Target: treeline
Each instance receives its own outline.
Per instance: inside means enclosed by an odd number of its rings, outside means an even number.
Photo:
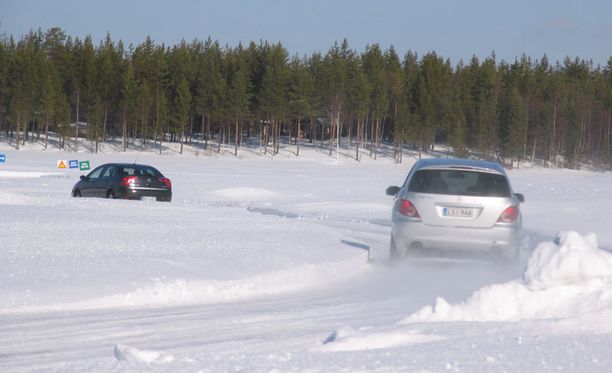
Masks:
[[[259,144],[263,152],[277,154],[281,145],[292,144],[298,156],[300,143],[306,141],[324,146],[332,154],[342,143],[357,160],[364,154],[376,158],[383,143],[392,148],[394,158],[401,163],[404,148],[429,151],[435,143],[447,144],[454,155],[463,156],[470,154],[512,162],[528,159],[574,167],[580,162],[611,162],[612,80],[612,57],[604,68],[578,58],[551,63],[545,55],[537,61],[525,56],[512,62],[496,61],[494,54],[481,61],[476,57],[455,65],[433,52],[420,56],[410,50],[402,58],[392,47],[384,51],[375,43],[360,53],[350,48],[347,41],[334,44],[325,54],[315,53],[309,56],[290,56],[284,45],[265,42],[223,47],[211,39],[169,46],[154,43],[150,38],[135,46],[113,41],[109,35],[96,46],[91,37],[73,38],[57,27],[45,31],[32,31],[17,41],[6,35],[0,40],[0,129],[17,148],[29,141],[40,141],[47,147],[49,130],[60,137],[59,146],[78,146],[77,138],[85,136],[91,140],[93,152],[110,139],[121,139],[123,150],[134,144],[152,144],[161,150],[163,142],[173,142],[194,143],[218,151],[223,146],[232,146],[236,155],[240,146],[248,141]]]

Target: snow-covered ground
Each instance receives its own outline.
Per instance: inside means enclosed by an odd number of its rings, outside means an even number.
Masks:
[[[480,260],[413,259],[393,265],[386,262],[389,236],[391,198],[385,195],[385,187],[402,183],[414,159],[408,157],[399,165],[386,158],[356,162],[342,155],[338,162],[317,149],[303,148],[298,159],[285,150],[273,158],[243,149],[240,157],[190,150],[184,153],[69,153],[31,149],[15,151],[2,142],[0,151],[8,160],[0,166],[0,371],[202,371],[206,372],[341,371],[529,371],[610,372],[612,366],[612,173],[522,167],[509,172],[515,191],[524,193],[524,245],[520,265],[505,266]],[[58,159],[90,160],[93,166],[112,161],[148,163],[157,167],[174,182],[172,203],[70,198],[70,191],[80,172],[56,169]]]

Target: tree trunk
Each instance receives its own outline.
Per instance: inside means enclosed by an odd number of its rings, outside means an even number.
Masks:
[[[96,119],[95,134],[95,153],[98,153],[99,137],[99,125]]]
[[[185,128],[184,124],[181,125],[180,142],[180,149],[179,154],[183,154],[184,139],[185,135]]]
[[[380,119],[377,118],[374,122],[374,131],[373,142],[374,154],[373,152],[374,158],[375,161],[377,159],[378,151],[379,133],[380,123]]]
[[[122,140],[123,150],[126,151],[128,146],[128,136],[127,119],[127,115],[124,111],[123,116],[123,121],[122,136]]]
[[[165,135],[165,131],[163,128],[163,124],[160,124],[160,132],[162,132],[159,137],[159,153],[161,156],[162,152],[162,146],[164,139]]]
[[[20,125],[21,117],[18,113],[16,123],[16,150],[19,150],[20,144]]]
[[[201,132],[202,139],[204,142],[205,134],[205,117],[202,113],[201,120]]]
[[[375,134],[376,120],[372,118],[370,122],[370,126],[369,130],[370,136],[370,157],[373,157],[375,160],[375,153],[374,155],[375,147]]]
[[[238,148],[239,130],[239,121],[237,117],[236,116],[235,127],[235,154],[233,155],[237,156]]]
[[[339,156],[340,138],[340,112],[338,111],[336,119],[336,160],[339,160]]]
[[[549,160],[553,161],[553,163],[555,162],[556,158],[556,148],[555,144],[556,132],[556,123],[557,107],[556,102],[553,107],[553,118],[551,136],[549,154]]]
[[[77,98],[76,117],[75,136],[75,151],[79,150],[78,149],[78,145],[79,127],[79,117],[80,97],[80,93],[77,89]]]
[[[225,140],[223,139],[224,133],[224,127],[222,123],[220,123],[219,133],[219,137],[217,143],[217,153],[220,153],[221,149],[222,142]]]
[[[48,145],[49,129],[49,122],[47,119],[45,122],[45,142],[44,149],[47,149]]]
[[[356,144],[356,159],[359,163],[361,158],[360,153],[363,146],[364,134],[364,129],[365,123],[363,120],[359,120],[358,123],[357,128],[357,132],[356,137],[357,135]]]
[[[264,154],[267,154],[267,150],[269,137],[269,122],[263,125],[263,138]]]
[[[102,139],[102,143],[106,143],[107,128],[108,116],[108,110],[105,106],[103,124]]]
[[[192,114],[190,114],[190,125],[189,138],[188,143],[191,144],[193,143],[193,129],[194,115]]]
[[[205,142],[205,147],[207,150],[209,146],[209,142],[211,135],[211,117],[212,116],[208,115],[206,117],[206,124],[207,130]]]
[[[296,156],[299,156],[300,147],[301,139],[301,118],[302,117],[298,116],[297,121],[297,125],[296,144]]]

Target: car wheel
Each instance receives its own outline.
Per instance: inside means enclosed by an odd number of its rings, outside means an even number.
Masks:
[[[106,197],[110,199],[114,199],[115,197],[115,195],[113,191],[111,190],[110,189],[107,193]]]
[[[81,197],[81,193],[79,189],[76,189],[73,193],[73,197]]]

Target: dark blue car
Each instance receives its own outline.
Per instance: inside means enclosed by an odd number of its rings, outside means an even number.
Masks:
[[[170,202],[172,198],[172,189],[171,180],[167,178],[152,166],[137,164],[109,163],[100,166],[91,171],[87,176],[82,175],[77,183],[73,186],[72,193],[72,197],[95,197],[110,198],[133,199],[141,200],[146,199],[154,199],[157,201],[165,201]]]

